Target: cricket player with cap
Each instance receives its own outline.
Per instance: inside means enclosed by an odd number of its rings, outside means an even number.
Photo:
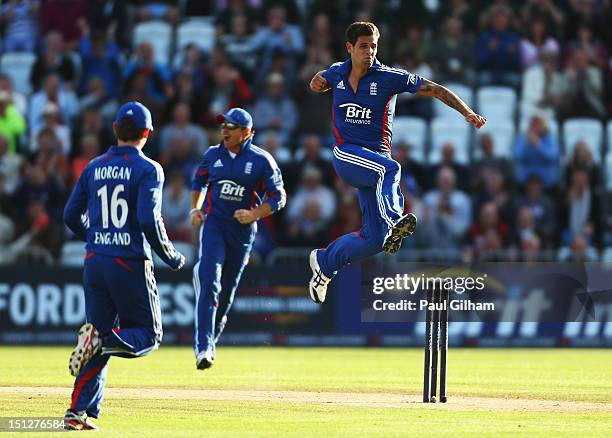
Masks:
[[[162,339],[162,331],[159,298],[153,271],[152,250],[174,270],[182,269],[185,257],[177,252],[167,236],[161,214],[162,190],[165,173],[160,165],[143,154],[142,150],[153,127],[151,114],[147,108],[138,102],[128,102],[119,109],[113,127],[118,142],[105,153],[91,161],[81,174],[64,210],[64,221],[74,234],[86,243],[83,280],[85,299],[86,323],[80,328],[77,345],[69,360],[69,372],[76,377],[70,406],[64,417],[65,429],[84,430],[98,429],[90,419],[98,417],[104,393],[109,356],[129,358],[141,357],[157,349]]]
[[[194,175],[192,186],[192,208],[190,213],[193,226],[200,227],[200,244],[198,261],[194,267],[193,280],[196,299],[194,345],[197,369],[207,369],[213,365],[215,358],[215,345],[225,326],[234,295],[244,268],[248,261],[257,229],[256,221],[272,214],[285,206],[286,196],[280,170],[272,155],[251,143],[254,134],[251,114],[240,108],[233,108],[217,116],[217,120],[220,125],[222,137],[221,143],[208,149]]]

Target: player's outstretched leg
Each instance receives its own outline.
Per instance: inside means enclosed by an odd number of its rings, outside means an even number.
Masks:
[[[417,223],[417,218],[413,213],[409,213],[398,220],[389,230],[383,243],[383,251],[392,254],[396,253],[400,249],[403,239],[414,233]]]
[[[72,353],[69,362],[69,366],[70,374],[75,377],[78,376],[81,370],[101,349],[102,343],[99,333],[91,323],[85,323],[80,329],[77,344]]]

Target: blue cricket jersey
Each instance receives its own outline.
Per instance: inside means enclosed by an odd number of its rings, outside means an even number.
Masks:
[[[138,148],[130,146],[111,146],[107,152],[91,161],[80,176],[66,205],[64,212],[64,221],[77,237],[87,242],[87,251],[97,254],[118,257],[151,259],[151,248],[172,268],[178,267],[180,255],[168,239],[161,215],[162,191],[164,180],[164,174],[161,165],[145,156]],[[82,217],[86,213],[87,219]]]
[[[274,212],[283,208],[286,202],[286,197],[281,172],[273,157],[267,152],[251,143],[249,138],[243,145],[239,153],[232,157],[223,143],[209,148],[204,155],[203,159],[195,173],[192,184],[192,188],[195,192],[206,188],[206,197],[202,208],[207,215],[224,220],[232,224],[243,227],[249,227],[250,225],[241,225],[233,216],[235,211],[239,209],[248,209],[258,206],[264,201],[268,203]]]
[[[379,152],[390,152],[391,148],[392,127],[395,109],[396,95],[403,92],[415,93],[423,83],[423,79],[417,75],[409,73],[403,69],[391,68],[375,60],[364,77],[360,79],[356,94],[349,84],[349,77],[352,67],[351,58],[343,62],[334,63],[322,74],[331,86],[333,94],[332,117],[337,144],[345,142],[361,146]]]

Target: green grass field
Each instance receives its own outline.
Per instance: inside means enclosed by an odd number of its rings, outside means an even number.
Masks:
[[[108,389],[101,418],[97,420],[102,436],[326,436],[517,436],[609,436],[612,429],[612,351],[579,349],[451,349],[449,356],[448,388],[449,402],[445,404],[420,404],[422,384],[422,349],[332,348],[219,348],[215,366],[208,371],[196,371],[191,349],[163,347],[148,357],[135,360],[112,359],[109,370]],[[61,416],[69,403],[72,381],[67,369],[70,347],[0,347],[0,416]]]

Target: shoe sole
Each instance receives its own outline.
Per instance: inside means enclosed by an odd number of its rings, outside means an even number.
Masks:
[[[69,362],[69,370],[71,375],[75,377],[78,376],[81,370],[91,358],[87,359],[85,357],[86,348],[88,343],[90,343],[95,329],[91,323],[87,323],[80,327],[77,345],[71,355]]]
[[[313,274],[313,278],[316,274],[318,264],[316,260],[316,250],[315,250],[310,253],[309,262]],[[322,304],[324,300],[321,300],[318,295],[316,295],[314,288],[311,288],[309,284],[309,293],[311,298],[315,303]]]
[[[400,248],[403,239],[414,233],[417,223],[417,217],[411,213],[402,218],[395,224],[391,230],[391,234],[386,238],[383,244],[383,251],[392,254],[396,253]]]

